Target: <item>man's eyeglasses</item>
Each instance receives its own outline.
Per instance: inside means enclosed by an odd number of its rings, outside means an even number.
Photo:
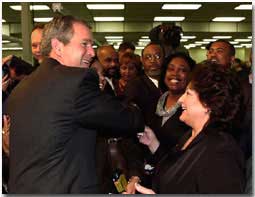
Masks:
[[[154,60],[158,60],[162,57],[158,54],[153,54],[155,55],[149,54],[145,54],[144,57],[146,60],[152,61],[154,58]]]

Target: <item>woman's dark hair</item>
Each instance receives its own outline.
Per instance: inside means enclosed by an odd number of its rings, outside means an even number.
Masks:
[[[175,58],[181,58],[186,61],[190,68],[190,70],[191,72],[194,68],[196,64],[196,63],[190,56],[185,53],[181,52],[176,52],[178,53],[175,53],[164,60],[161,72],[159,83],[160,89],[161,87],[162,92],[164,92],[168,91],[168,87],[165,84],[164,80],[168,66],[169,63]]]
[[[124,42],[120,44],[118,50],[119,51],[125,51],[126,49],[130,49],[134,51],[135,51],[135,45],[131,42]]]
[[[209,123],[213,122],[230,123],[236,119],[241,105],[240,83],[239,82],[237,76],[233,71],[229,70],[225,70],[221,65],[209,62],[206,62],[196,66],[196,68],[193,73],[192,78],[190,82],[190,88],[197,92],[200,100],[204,105],[210,109],[210,118]]]
[[[131,61],[129,62],[133,62],[135,66],[137,71],[137,75],[140,75],[142,71],[142,66],[140,61],[134,53],[127,52],[125,53],[121,56],[119,60],[120,66],[123,64],[124,59],[128,59]]]

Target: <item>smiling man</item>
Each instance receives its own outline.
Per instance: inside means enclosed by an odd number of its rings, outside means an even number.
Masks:
[[[144,125],[142,117],[137,107],[125,107],[109,95],[102,94],[99,88],[99,80],[96,71],[88,67],[95,54],[92,47],[93,39],[89,26],[83,21],[70,16],[60,16],[54,18],[44,29],[41,47],[41,53],[45,58],[39,67],[25,80],[20,83],[8,99],[4,108],[11,118],[10,155],[10,170],[9,189],[10,193],[29,194],[38,194],[94,193],[98,193],[98,186],[95,168],[95,148],[96,130],[101,129],[106,131],[115,130],[122,133],[143,131]]]
[[[235,49],[233,45],[227,41],[222,39],[220,39],[218,40],[210,43],[207,47],[207,53],[206,55],[208,60],[215,63],[220,64],[226,68],[227,69],[231,68],[231,64],[232,64],[235,58]]]

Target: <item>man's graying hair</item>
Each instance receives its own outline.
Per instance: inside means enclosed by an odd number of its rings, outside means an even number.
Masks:
[[[66,16],[57,16],[52,19],[49,23],[45,25],[43,32],[41,46],[41,52],[43,56],[48,56],[50,53],[52,49],[51,44],[51,39],[55,38],[57,39],[65,45],[69,43],[74,33],[73,26],[74,23],[80,23],[89,28],[90,30],[90,27],[84,20],[78,19],[72,16],[68,15]]]

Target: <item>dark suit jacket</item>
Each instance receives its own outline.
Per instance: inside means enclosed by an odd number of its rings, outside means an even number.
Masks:
[[[224,132],[221,128],[211,124],[210,126],[201,131],[185,150],[180,149],[191,135],[191,131],[187,133],[177,147],[165,154],[163,150],[159,148],[154,155],[155,159],[159,161],[157,167],[153,187],[156,193],[183,194],[192,194],[196,193],[203,194],[232,194],[234,193],[239,194],[243,192],[245,183],[244,174],[244,157],[239,147],[233,137],[229,134]]]
[[[68,67],[62,65],[54,59],[46,59],[30,76],[25,79],[17,86],[8,99],[6,105],[6,113],[10,115],[11,119],[10,153],[11,157],[10,164],[10,178],[9,183],[10,193],[98,193],[95,165],[95,150],[96,130],[100,128],[106,131],[113,129],[119,132],[141,132],[144,128],[142,117],[137,109],[129,107],[125,107],[110,96],[104,94],[100,91],[98,77],[95,71],[91,69]]]
[[[145,120],[145,124],[149,126],[151,126],[153,117],[154,118],[155,113],[158,100],[161,95],[161,93],[160,89],[156,87],[153,83],[146,75],[141,75],[143,76],[139,76],[132,81],[129,82],[126,87],[125,94],[125,98],[126,102],[133,102],[139,106],[141,110]]]
[[[155,118],[153,122],[154,131],[157,137],[160,142],[160,145],[165,147],[165,148],[169,150],[170,149],[178,143],[185,133],[187,133],[190,128],[189,126],[188,126],[183,122],[179,120],[180,114],[181,116],[182,111],[181,107],[179,107],[174,115],[172,116],[161,126],[162,121],[162,117],[160,117],[157,115],[155,115]]]

